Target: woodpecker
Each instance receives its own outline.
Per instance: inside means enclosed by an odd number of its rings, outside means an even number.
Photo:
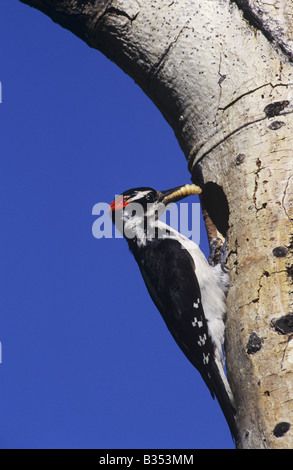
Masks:
[[[224,371],[224,356],[223,352],[225,328],[226,300],[229,278],[221,263],[215,265],[209,264],[198,245],[158,219],[165,210],[168,204],[176,202],[188,196],[202,193],[198,186],[189,184],[164,191],[157,191],[148,187],[130,189],[117,196],[110,205],[110,214],[114,223],[124,236],[132,253],[136,260],[149,293],[174,339],[185,355],[200,373],[212,396],[217,398],[228,424],[234,441],[238,441],[238,432],[235,420],[235,410],[233,396]]]

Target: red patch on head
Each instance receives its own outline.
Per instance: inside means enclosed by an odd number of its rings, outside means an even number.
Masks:
[[[110,209],[113,211],[114,210],[118,210],[122,209],[128,205],[129,203],[128,201],[127,203],[128,197],[124,196],[119,196],[115,198],[110,205]]]

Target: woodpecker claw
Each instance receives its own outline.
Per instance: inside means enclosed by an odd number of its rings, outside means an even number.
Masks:
[[[214,266],[220,263],[221,261],[220,251],[222,246],[223,246],[223,243],[221,239],[217,237],[216,237],[212,239],[209,244],[210,250],[208,261],[211,266]]]
[[[224,243],[220,249],[220,259],[221,265],[223,272],[228,273],[229,271],[228,267],[226,266],[227,258],[227,238],[226,238]]]
[[[208,260],[209,264],[214,267],[215,266],[219,264],[221,264],[221,265],[223,272],[227,273],[228,272],[228,268],[226,267],[227,253],[227,238],[223,244],[223,242],[220,238],[216,237],[211,240],[210,245],[210,254]]]

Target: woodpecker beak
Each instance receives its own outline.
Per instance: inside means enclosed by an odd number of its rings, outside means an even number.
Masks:
[[[189,185],[189,184],[184,185],[186,186],[181,186],[174,188],[170,190],[162,191],[160,192],[159,201],[165,204],[165,205],[174,202],[176,202],[188,196],[193,195],[199,194],[202,192],[201,188],[197,186],[194,184]]]

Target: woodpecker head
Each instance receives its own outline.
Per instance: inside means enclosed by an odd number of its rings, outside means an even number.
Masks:
[[[110,205],[112,219],[116,226],[127,239],[145,239],[147,231],[152,228],[154,223],[165,210],[168,204],[178,201],[190,195],[200,194],[202,190],[197,186],[193,184],[181,186],[168,190],[162,191],[157,191],[148,187],[133,188],[124,192],[120,195],[116,197]]]

